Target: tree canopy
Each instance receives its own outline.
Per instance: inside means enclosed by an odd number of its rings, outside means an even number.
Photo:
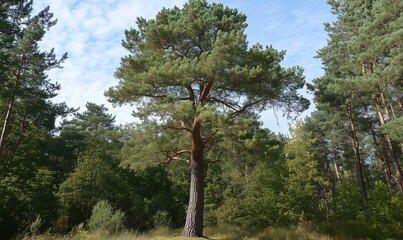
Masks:
[[[153,122],[165,128],[187,131],[192,144],[185,149],[179,149],[166,159],[186,155],[191,166],[191,195],[188,208],[188,216],[184,232],[185,236],[202,236],[203,223],[204,179],[204,156],[207,144],[212,138],[213,133],[203,126],[210,122],[217,123],[216,115],[223,115],[225,119],[236,117],[241,114],[258,112],[269,107],[282,107],[288,112],[301,112],[309,106],[309,102],[296,91],[304,86],[304,78],[300,67],[285,68],[280,65],[286,51],[278,51],[271,47],[258,44],[249,47],[244,31],[246,27],[246,16],[236,10],[216,3],[210,4],[206,1],[191,0],[181,8],[163,9],[152,20],[137,18],[137,29],[133,28],[125,32],[126,38],[122,45],[131,53],[123,58],[115,76],[120,80],[118,86],[110,88],[106,93],[111,101],[118,104],[129,103],[136,104],[136,115],[145,123]]]
[[[307,87],[313,92],[316,108],[311,115],[290,124],[290,135],[276,134],[262,126],[259,115],[261,110],[272,108],[282,109],[287,116],[293,117],[308,107],[309,103],[299,92],[305,84],[302,67],[282,67],[285,52],[260,44],[250,45],[246,38],[247,20],[245,14],[224,5],[203,0],[189,0],[183,7],[163,8],[151,19],[138,18],[135,27],[126,31],[123,46],[128,51],[116,72],[119,83],[105,92],[109,101],[116,105],[130,104],[140,121],[118,126],[106,106],[90,102],[80,111],[52,101],[61,87],[47,76],[48,71],[60,67],[67,55],[57,58],[53,50],[42,50],[40,43],[46,32],[57,23],[48,7],[33,15],[32,0],[14,0],[0,2],[0,120],[2,127],[0,138],[0,239],[109,238],[137,238],[138,232],[154,239],[158,234],[172,235],[170,228],[183,228],[183,235],[209,238],[248,239],[274,238],[303,239],[400,239],[403,234],[403,180],[401,168],[403,158],[402,49],[402,0],[328,0],[336,21],[325,24],[329,42],[317,52],[324,66],[324,75],[315,79]],[[220,236],[211,235],[212,230]]]

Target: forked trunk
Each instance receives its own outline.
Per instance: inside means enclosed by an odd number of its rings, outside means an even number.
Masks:
[[[185,226],[183,232],[183,236],[188,237],[203,237],[203,223],[204,201],[204,159],[203,152],[204,148],[200,130],[201,125],[199,120],[196,117],[192,130],[192,148],[190,164],[191,177],[190,188],[189,201]]]

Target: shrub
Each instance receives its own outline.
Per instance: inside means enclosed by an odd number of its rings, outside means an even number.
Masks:
[[[29,227],[30,231],[31,234],[34,235],[38,235],[40,233],[40,229],[42,225],[42,220],[40,216],[38,215],[36,219],[31,223]]]
[[[153,217],[153,224],[155,228],[162,227],[170,227],[172,222],[172,220],[167,211],[157,211],[157,212]]]
[[[90,231],[95,231],[97,230],[104,231],[110,234],[116,234],[124,229],[123,221],[124,222],[125,215],[122,211],[118,210],[114,210],[110,204],[107,201],[101,200],[93,208],[91,217],[88,222],[88,226]]]

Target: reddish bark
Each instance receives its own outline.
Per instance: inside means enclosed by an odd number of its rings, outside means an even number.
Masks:
[[[189,201],[185,226],[183,232],[183,236],[188,237],[203,237],[203,223],[204,201],[204,155],[203,157],[204,144],[201,135],[201,125],[200,121],[196,116],[192,129],[192,145],[190,165],[191,175],[190,190]]]

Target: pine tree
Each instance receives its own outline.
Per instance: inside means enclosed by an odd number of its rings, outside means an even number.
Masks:
[[[184,233],[185,236],[202,236],[203,228],[205,151],[214,139],[207,136],[215,135],[206,126],[217,123],[217,113],[224,113],[228,119],[243,113],[258,111],[271,106],[283,107],[288,111],[303,111],[308,105],[308,101],[295,92],[304,85],[301,68],[296,67],[288,69],[281,67],[280,63],[284,57],[285,51],[277,51],[271,47],[264,47],[259,44],[249,47],[244,33],[246,16],[220,4],[209,4],[203,0],[191,0],[181,8],[162,9],[153,20],[137,19],[137,28],[126,31],[126,39],[122,45],[130,51],[130,55],[123,57],[120,68],[116,71],[116,77],[120,79],[119,85],[110,89],[107,94],[112,102],[119,104],[136,103],[137,110],[136,115],[147,124],[154,122],[162,129],[178,130],[188,137],[188,148],[167,152],[166,160],[178,159],[186,159],[190,162],[191,176],[190,196]],[[167,139],[173,140],[175,138],[166,135]]]
[[[49,28],[56,24],[56,20],[52,20],[53,16],[48,7],[41,11],[36,16],[31,16],[32,8],[32,1],[20,0],[22,1],[12,1],[2,4],[2,20],[1,24],[5,26],[2,30],[1,62],[2,74],[2,88],[0,91],[2,128],[0,138],[0,157],[3,158],[6,149],[9,155],[13,156],[19,145],[27,123],[31,120],[38,122],[38,112],[40,117],[40,111],[65,110],[63,105],[53,105],[47,100],[57,95],[56,92],[60,87],[57,83],[53,83],[47,78],[46,71],[60,66],[61,62],[66,59],[66,53],[61,59],[57,59],[52,48],[49,52],[40,50],[38,43]],[[16,142],[7,142],[7,137],[12,132],[16,135]]]
[[[0,216],[0,235],[5,238],[24,230],[36,219],[38,214],[41,214],[42,227],[49,227],[55,216],[56,200],[53,192],[55,181],[53,172],[55,164],[49,155],[49,146],[55,126],[56,118],[70,111],[65,104],[55,104],[50,101],[56,94],[60,87],[57,83],[51,82],[46,73],[50,69],[58,67],[67,56],[57,59],[53,50],[47,51],[41,51],[38,44],[48,29],[56,23],[47,7],[32,17],[32,1],[16,0],[13,1],[3,1],[0,5],[0,118],[1,125],[0,136]]]

